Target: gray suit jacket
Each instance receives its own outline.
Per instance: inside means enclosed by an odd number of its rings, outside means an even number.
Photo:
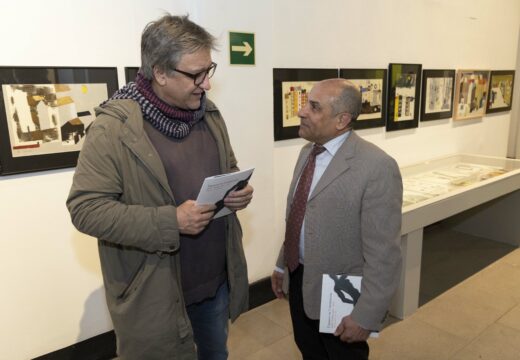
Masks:
[[[363,275],[361,295],[351,315],[356,322],[366,329],[379,330],[399,282],[401,266],[400,236],[402,207],[402,181],[399,169],[394,159],[374,145],[364,140],[352,131],[331,161],[309,198],[305,215],[304,244],[304,265],[303,286],[304,308],[307,316],[313,319],[319,319],[320,307],[322,274]],[[294,172],[287,200],[287,218],[297,182],[312,147],[310,143],[302,148]],[[285,268],[282,245],[277,262],[278,267]]]

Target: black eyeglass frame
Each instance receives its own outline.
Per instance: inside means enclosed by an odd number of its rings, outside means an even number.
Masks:
[[[206,78],[206,77],[211,78],[214,74],[216,70],[217,66],[217,63],[213,62],[212,62],[210,66],[206,69],[194,74],[177,69],[175,68],[171,70],[182,74],[194,80],[194,86],[198,86],[202,84]],[[197,82],[197,78],[202,75],[203,74],[205,75],[199,80],[201,81]]]

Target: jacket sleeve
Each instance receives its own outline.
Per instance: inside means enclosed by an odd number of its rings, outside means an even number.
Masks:
[[[393,159],[386,157],[375,166],[369,179],[363,195],[361,213],[361,229],[364,263],[361,295],[351,315],[353,319],[365,329],[374,330],[379,330],[386,315],[387,311],[400,279],[401,261],[400,238],[402,210],[402,181],[398,166]]]
[[[79,231],[108,242],[121,245],[139,248],[148,252],[169,252],[176,251],[179,247],[179,234],[175,207],[171,205],[157,206],[148,206],[125,203],[124,199],[128,184],[123,182],[121,171],[122,151],[122,146],[118,136],[109,135],[111,130],[104,126],[93,124],[80,153],[71,189],[66,203],[74,225]],[[139,184],[139,180],[134,180],[132,184]]]

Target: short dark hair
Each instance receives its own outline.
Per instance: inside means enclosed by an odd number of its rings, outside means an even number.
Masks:
[[[153,69],[155,65],[161,70],[169,74],[174,70],[183,55],[195,52],[201,49],[216,49],[216,38],[202,27],[189,20],[188,15],[184,16],[175,16],[167,14],[157,20],[147,24],[142,34],[141,41],[141,72],[144,77],[150,80],[153,78]]]
[[[340,79],[341,83],[340,90],[338,96],[332,100],[331,104],[332,110],[334,114],[338,114],[344,112],[348,112],[351,116],[351,124],[356,120],[361,112],[362,102],[362,98],[361,93],[358,86],[349,81],[344,79]]]

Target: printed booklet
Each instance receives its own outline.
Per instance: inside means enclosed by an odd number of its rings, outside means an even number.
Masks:
[[[343,274],[337,275],[324,274],[322,282],[322,291],[320,313],[320,318],[319,331],[323,333],[334,333],[343,318],[351,313],[360,295],[362,276],[348,276]],[[378,337],[380,333],[372,331],[369,337]]]
[[[214,218],[216,218],[230,214],[231,210],[224,206],[224,198],[231,192],[235,190],[240,190],[247,186],[249,180],[255,168],[250,168],[245,170],[209,177],[205,179],[197,198],[196,202],[198,205],[207,204],[215,204],[217,208],[216,207]]]

